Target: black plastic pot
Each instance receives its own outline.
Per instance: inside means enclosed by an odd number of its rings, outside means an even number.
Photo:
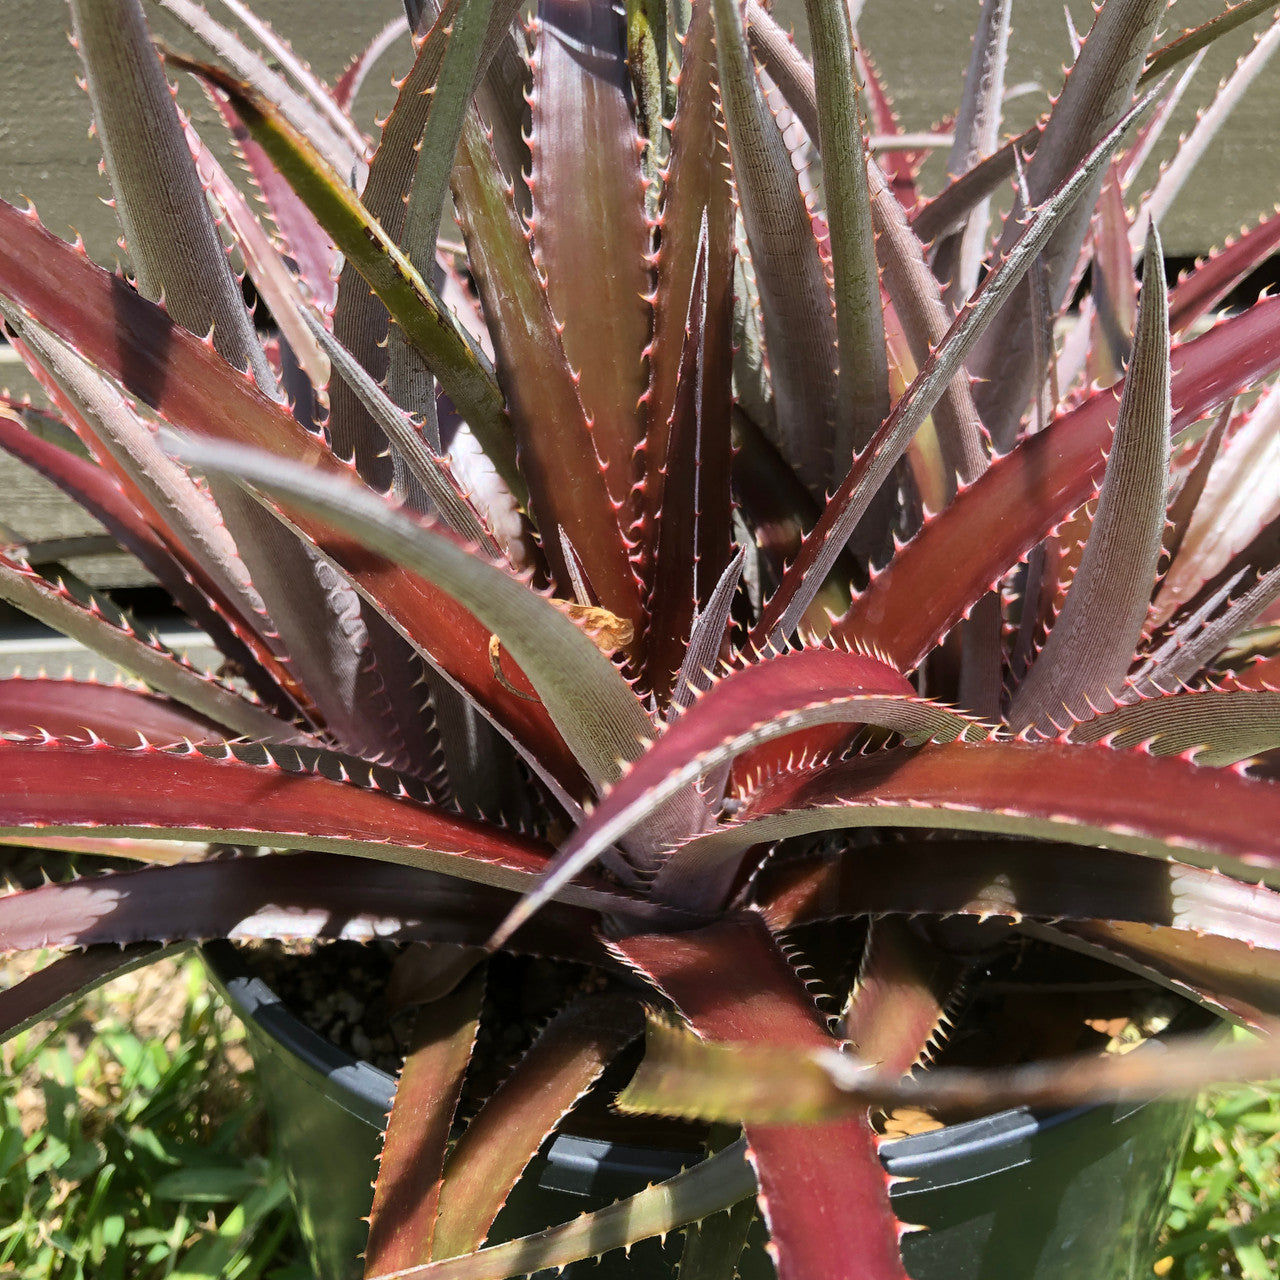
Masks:
[[[903,1238],[907,1272],[916,1280],[1129,1280],[1149,1276],[1155,1239],[1163,1218],[1170,1179],[1188,1135],[1195,1104],[1179,1099],[1038,1114],[1022,1108],[884,1144],[885,1168],[897,1179],[892,1196],[899,1220],[926,1228]],[[284,1158],[297,1213],[318,1280],[351,1280],[358,1275],[380,1134],[395,1088],[391,1076],[336,1049],[302,1024],[261,980],[248,974],[226,943],[204,949],[215,981],[245,1024],[262,1094]],[[495,1226],[493,1239],[513,1238],[577,1216],[677,1172],[686,1156],[560,1134],[533,1164]],[[653,1240],[630,1251],[647,1280],[664,1280],[679,1251],[674,1236],[664,1252]],[[773,1273],[758,1247],[742,1268],[743,1280],[762,1280]],[[602,1280],[621,1273],[618,1253],[583,1274]],[[1160,1052],[1156,1043],[1140,1051]]]

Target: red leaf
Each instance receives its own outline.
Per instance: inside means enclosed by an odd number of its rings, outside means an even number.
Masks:
[[[106,470],[34,435],[0,408],[0,447],[29,465],[70,495],[79,505],[103,523],[123,548],[133,553],[162,584],[188,616],[211,634],[222,654],[240,664],[252,689],[277,712],[291,718],[297,712],[281,693],[294,683],[250,627],[231,621],[231,611],[216,604],[218,594],[193,558],[187,555],[176,540],[159,536],[141,515],[142,499],[129,497],[136,489],[123,490]]]
[[[779,1280],[809,1280],[821,1276],[856,1276],[861,1280],[907,1280],[898,1249],[899,1228],[889,1203],[887,1177],[879,1161],[874,1134],[866,1117],[861,1116],[824,1127],[818,1142],[812,1130],[800,1126],[747,1125],[748,1152],[760,1186],[759,1199],[771,1236]],[[611,944],[615,950],[669,997],[698,1034],[709,1040],[802,1049],[834,1047],[811,1000],[759,918],[748,915],[678,935],[641,935]]]
[[[533,67],[530,189],[532,193],[535,258],[544,275],[551,310],[563,328],[564,353],[579,378],[578,389],[613,502],[623,509],[625,529],[635,514],[636,450],[643,437],[639,404],[646,387],[643,353],[651,336],[647,256],[650,236],[644,209],[639,137],[631,117],[625,18],[608,0],[540,0]]]
[[[143,740],[155,746],[172,745],[188,739],[195,742],[214,742],[226,739],[225,728],[166,698],[123,686],[68,680],[12,678],[0,681],[0,732],[39,737],[42,730],[58,738],[84,735],[85,731],[119,747],[138,747]]]
[[[7,783],[0,801],[0,827],[19,831],[26,828],[110,828],[121,833],[210,832],[237,832],[276,847],[331,846],[376,857],[381,846],[388,861],[399,861],[517,888],[546,867],[547,853],[542,844],[393,793],[337,781],[306,769],[311,755],[275,747],[267,764],[247,763],[233,754],[217,760],[194,750],[127,749],[56,742],[0,742],[0,765]]]
[[[1002,458],[918,534],[868,587],[833,631],[834,638],[867,644],[903,670],[911,670],[983,594],[1062,519],[1094,494],[1118,408],[1118,386],[1098,393]],[[1182,430],[1240,388],[1280,367],[1280,300],[1270,299],[1172,351],[1174,430]]]
[[[321,438],[304,430],[282,407],[264,397],[248,377],[236,373],[206,345],[172,323],[162,310],[136,295],[123,280],[104,271],[14,207],[0,201],[0,291],[41,317],[41,322],[179,428],[200,436],[251,445],[332,474],[350,475]],[[470,614],[434,587],[379,558],[342,543],[328,544],[323,526],[299,518],[298,527],[315,538],[370,596],[518,741],[531,748],[571,791],[582,792],[580,772],[540,704],[517,696],[494,678],[487,656],[488,634]]]
[[[399,1078],[384,1143],[371,1216],[364,1275],[372,1277],[430,1261],[446,1147],[463,1079],[474,1045],[484,987],[484,972],[482,968],[445,996],[423,1006],[418,1013],[410,1050]]]
[[[1250,272],[1261,265],[1280,245],[1280,215],[1271,215],[1187,273],[1169,293],[1170,327],[1173,332],[1184,330],[1209,309]]]
[[[433,1248],[435,1257],[453,1257],[479,1248],[503,1203],[547,1136],[620,1051],[643,1030],[639,1007],[630,997],[598,996],[577,1000],[554,1018],[460,1137],[447,1163]]]
[[[885,826],[1000,832],[1130,850],[1160,858],[1170,856],[1243,875],[1261,868],[1280,873],[1280,785],[1244,775],[1238,769],[1199,767],[1177,756],[1155,757],[1141,751],[1048,742],[990,742],[925,746],[913,751],[886,751],[812,772],[779,777],[764,784],[747,804],[738,823],[701,841],[743,846],[810,831]]]

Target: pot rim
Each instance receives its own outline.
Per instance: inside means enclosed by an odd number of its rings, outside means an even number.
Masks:
[[[1020,1106],[917,1134],[881,1140],[880,1155],[890,1179],[910,1179],[891,1188],[895,1199],[974,1180],[1031,1162],[1042,1140],[1069,1124],[1105,1129],[1162,1100],[1049,1109]],[[242,1020],[254,1022],[279,1051],[303,1062],[330,1101],[377,1129],[383,1126],[394,1096],[397,1081],[387,1072],[342,1050],[304,1024],[262,978],[252,975],[229,940],[216,940],[201,945],[211,971]],[[542,1152],[546,1165],[539,1182],[549,1188],[589,1195],[622,1181],[659,1181],[673,1176],[689,1163],[688,1153],[629,1145],[560,1132]],[[1164,1052],[1165,1046],[1156,1038],[1139,1046],[1134,1052]]]

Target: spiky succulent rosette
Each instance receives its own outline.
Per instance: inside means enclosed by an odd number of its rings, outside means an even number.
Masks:
[[[132,553],[227,658],[217,675],[190,666],[101,593],[0,554],[0,597],[102,654],[137,683],[0,680],[0,835],[150,864],[0,898],[0,946],[71,953],[0,997],[8,1031],[167,944],[219,938],[398,938],[416,1025],[387,1131],[365,1274],[492,1279],[565,1263],[687,1225],[682,1274],[732,1277],[756,1198],[782,1280],[903,1280],[899,1235],[867,1107],[915,1099],[976,1106],[1138,1093],[1272,1062],[1271,1047],[1216,1061],[1199,1045],[1162,1058],[915,1078],[975,957],[936,922],[965,917],[1110,960],[1256,1028],[1280,1014],[1280,536],[1280,298],[1219,315],[1213,307],[1276,247],[1277,219],[1263,221],[1166,290],[1156,223],[1222,116],[1280,37],[1273,20],[1149,192],[1133,181],[1202,47],[1270,8],[1252,0],[1154,50],[1164,0],[1107,0],[1040,125],[1001,141],[1008,0],[985,0],[941,192],[920,196],[918,162],[840,0],[806,0],[811,62],[760,5],[543,0],[527,29],[513,0],[456,0],[378,38],[331,92],[277,35],[237,4],[240,34],[187,0],[155,0],[215,55],[208,63],[154,47],[139,0],[71,0],[74,31],[133,275],[112,275],[19,208],[0,203],[0,316],[50,404],[0,404],[0,445],[61,486]],[[663,1012],[622,1106],[742,1127],[692,1169],[613,1208],[523,1241],[482,1248],[498,1210],[545,1139],[642,1032],[642,1001]],[[499,949],[596,965],[609,990],[571,1000],[461,1131],[456,1115],[484,1001],[486,955]],[[808,940],[857,916],[871,921],[861,965],[827,1017],[804,979]],[[193,74],[232,133],[245,173],[233,181],[175,105],[164,64]],[[373,58],[391,47],[409,69],[376,141],[352,123],[351,100]],[[250,322],[231,260],[243,265],[278,326],[267,339]],[[1013,181],[1016,204],[992,238],[987,199]],[[213,842],[261,852],[202,860]]]

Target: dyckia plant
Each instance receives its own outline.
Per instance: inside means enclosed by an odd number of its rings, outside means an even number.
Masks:
[[[949,951],[954,916],[989,920],[1117,962],[1255,1026],[1280,1012],[1280,659],[1275,626],[1280,585],[1280,298],[1215,317],[1214,307],[1280,240],[1269,218],[1166,289],[1157,223],[1206,137],[1280,38],[1274,21],[1148,192],[1134,179],[1205,45],[1270,8],[1251,0],[1164,44],[1164,0],[1106,0],[1042,124],[1012,141],[1000,131],[1009,3],[984,0],[942,189],[928,198],[843,0],[806,0],[811,62],[756,1],[542,0],[526,27],[517,0],[450,0],[438,15],[417,4],[330,89],[237,0],[231,29],[188,0],[155,0],[207,48],[205,63],[153,45],[140,0],[71,0],[72,23],[130,268],[114,275],[41,227],[34,212],[0,204],[0,314],[50,401],[0,409],[0,442],[89,509],[226,654],[218,674],[199,672],[71,575],[38,574],[13,547],[0,556],[0,596],[104,655],[138,682],[0,681],[3,833],[152,864],[0,899],[0,945],[71,953],[0,996],[6,1029],[175,939],[279,937],[401,938],[416,1021],[375,1188],[365,1274],[494,1278],[563,1264],[757,1200],[783,1280],[902,1280],[899,1235],[867,1108],[908,1096],[985,1105],[1145,1090],[1214,1073],[1203,1048],[1025,1075],[908,1075],[928,1054],[977,944]],[[643,1003],[660,1014],[622,1106],[744,1126],[671,1184],[523,1243],[482,1247],[497,1212],[547,1136],[643,1029]],[[494,950],[586,961],[620,980],[566,1005],[465,1127],[455,1118]],[[808,941],[854,916],[872,920],[855,981],[822,1013],[798,972]],[[235,138],[256,208],[176,107],[165,70],[210,98]],[[348,112],[370,58],[393,44],[409,69],[376,140]],[[723,1231],[688,1227],[682,1275],[732,1276],[750,1213]],[[254,330],[235,273],[242,264],[277,324],[268,338]],[[988,199],[1012,189],[1013,211],[993,222]],[[200,859],[211,841],[241,854]]]

